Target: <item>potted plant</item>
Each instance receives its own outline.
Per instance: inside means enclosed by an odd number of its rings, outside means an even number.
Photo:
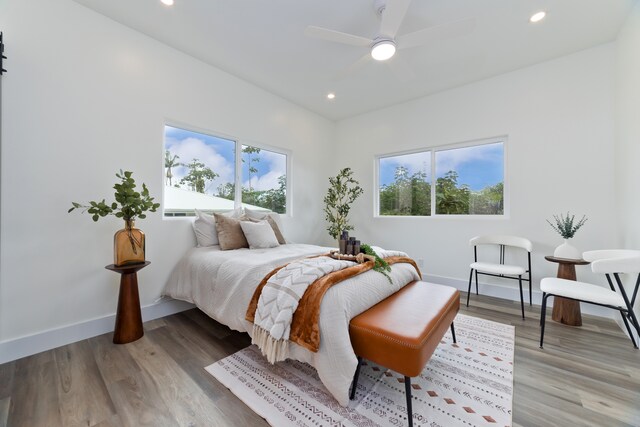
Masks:
[[[348,216],[352,203],[365,191],[359,186],[359,182],[353,178],[353,171],[349,168],[344,168],[339,172],[337,176],[328,178],[330,185],[324,198],[325,208],[325,217],[329,224],[327,230],[332,238],[338,240],[343,231],[353,230],[353,226],[348,223]]]
[[[149,191],[143,182],[141,192],[136,191],[135,181],[132,177],[132,171],[121,171],[115,175],[121,181],[114,184],[115,194],[115,201],[107,205],[104,198],[100,202],[90,201],[88,205],[72,202],[72,206],[68,211],[69,213],[76,209],[81,209],[92,216],[93,221],[97,222],[102,217],[112,215],[125,220],[125,228],[116,232],[114,236],[114,265],[119,266],[145,262],[145,236],[143,232],[135,227],[135,218],[145,219],[147,210],[154,213],[161,204],[154,202],[154,198],[150,196]]]
[[[546,220],[552,228],[555,231],[563,237],[564,243],[556,248],[554,252],[554,256],[559,258],[574,259],[581,259],[581,252],[569,243],[569,240],[573,238],[576,232],[584,225],[587,220],[586,214],[576,222],[575,217],[568,212],[565,217],[563,214],[553,216],[554,223],[548,219]]]

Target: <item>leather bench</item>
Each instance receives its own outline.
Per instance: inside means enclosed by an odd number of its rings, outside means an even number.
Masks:
[[[453,321],[459,310],[459,291],[452,287],[416,281],[407,285],[389,297],[355,317],[351,320],[349,330],[351,342],[358,361],[349,399],[354,399],[362,360],[365,359],[404,375],[409,426],[413,426],[412,417],[411,377],[419,376],[449,327],[452,333],[454,344],[456,341]]]

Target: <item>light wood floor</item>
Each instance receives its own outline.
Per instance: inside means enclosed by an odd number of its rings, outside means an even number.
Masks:
[[[168,317],[145,323],[145,337],[128,345],[112,345],[110,333],[15,361],[0,366],[0,426],[56,427],[61,426],[266,426],[266,422],[257,416],[205,371],[204,367],[248,345],[248,335],[231,331],[195,309]],[[585,316],[583,328],[568,327],[549,321],[543,351],[538,348],[538,307],[527,308],[527,321],[519,318],[519,303],[473,295],[470,309],[462,308],[464,313],[516,326],[514,426],[595,427],[640,426],[640,350],[635,350],[614,322]]]

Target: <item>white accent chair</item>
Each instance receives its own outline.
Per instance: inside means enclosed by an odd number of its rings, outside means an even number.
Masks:
[[[468,308],[470,299],[472,280],[475,272],[476,293],[478,296],[478,275],[486,275],[496,277],[519,280],[519,284],[522,318],[525,319],[522,281],[529,281],[529,299],[530,305],[532,298],[532,287],[531,261],[532,243],[527,239],[522,237],[506,235],[485,235],[472,238],[469,243],[474,249],[474,262],[470,264],[470,273],[467,297],[467,306]],[[527,256],[528,264],[526,268],[519,265],[511,265],[505,264],[505,251],[507,247],[522,249],[527,252]],[[499,248],[499,263],[478,262],[478,245],[497,245]],[[522,278],[526,273],[528,277]]]
[[[543,292],[540,323],[541,327],[540,348],[543,348],[547,299],[551,296],[558,296],[592,304],[608,307],[620,312],[627,331],[635,348],[638,349],[631,327],[640,335],[640,324],[636,315],[633,310],[640,285],[640,251],[634,250],[598,250],[583,253],[583,259],[591,263],[592,272],[605,274],[610,289],[593,284],[557,278],[546,278],[542,279],[540,287]],[[631,298],[629,298],[620,278],[622,273],[637,274],[636,282]],[[618,289],[614,285],[614,279]]]

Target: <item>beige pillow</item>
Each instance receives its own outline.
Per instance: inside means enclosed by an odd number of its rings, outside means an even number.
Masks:
[[[287,244],[286,240],[283,234],[283,228],[281,220],[280,215],[274,212],[253,210],[244,208],[245,215],[254,220],[267,220],[272,227],[278,239],[279,244]]]
[[[196,218],[192,225],[196,236],[197,246],[202,247],[217,245],[219,245],[214,216],[205,213],[195,208]],[[242,208],[220,213],[227,217],[238,218],[244,215]]]
[[[241,221],[240,224],[249,245],[249,249],[262,249],[271,248],[279,246],[278,241],[271,225],[265,220],[256,222],[250,221]]]
[[[219,243],[221,250],[228,250],[244,248],[248,248],[249,245],[240,225],[240,220],[214,213]]]

